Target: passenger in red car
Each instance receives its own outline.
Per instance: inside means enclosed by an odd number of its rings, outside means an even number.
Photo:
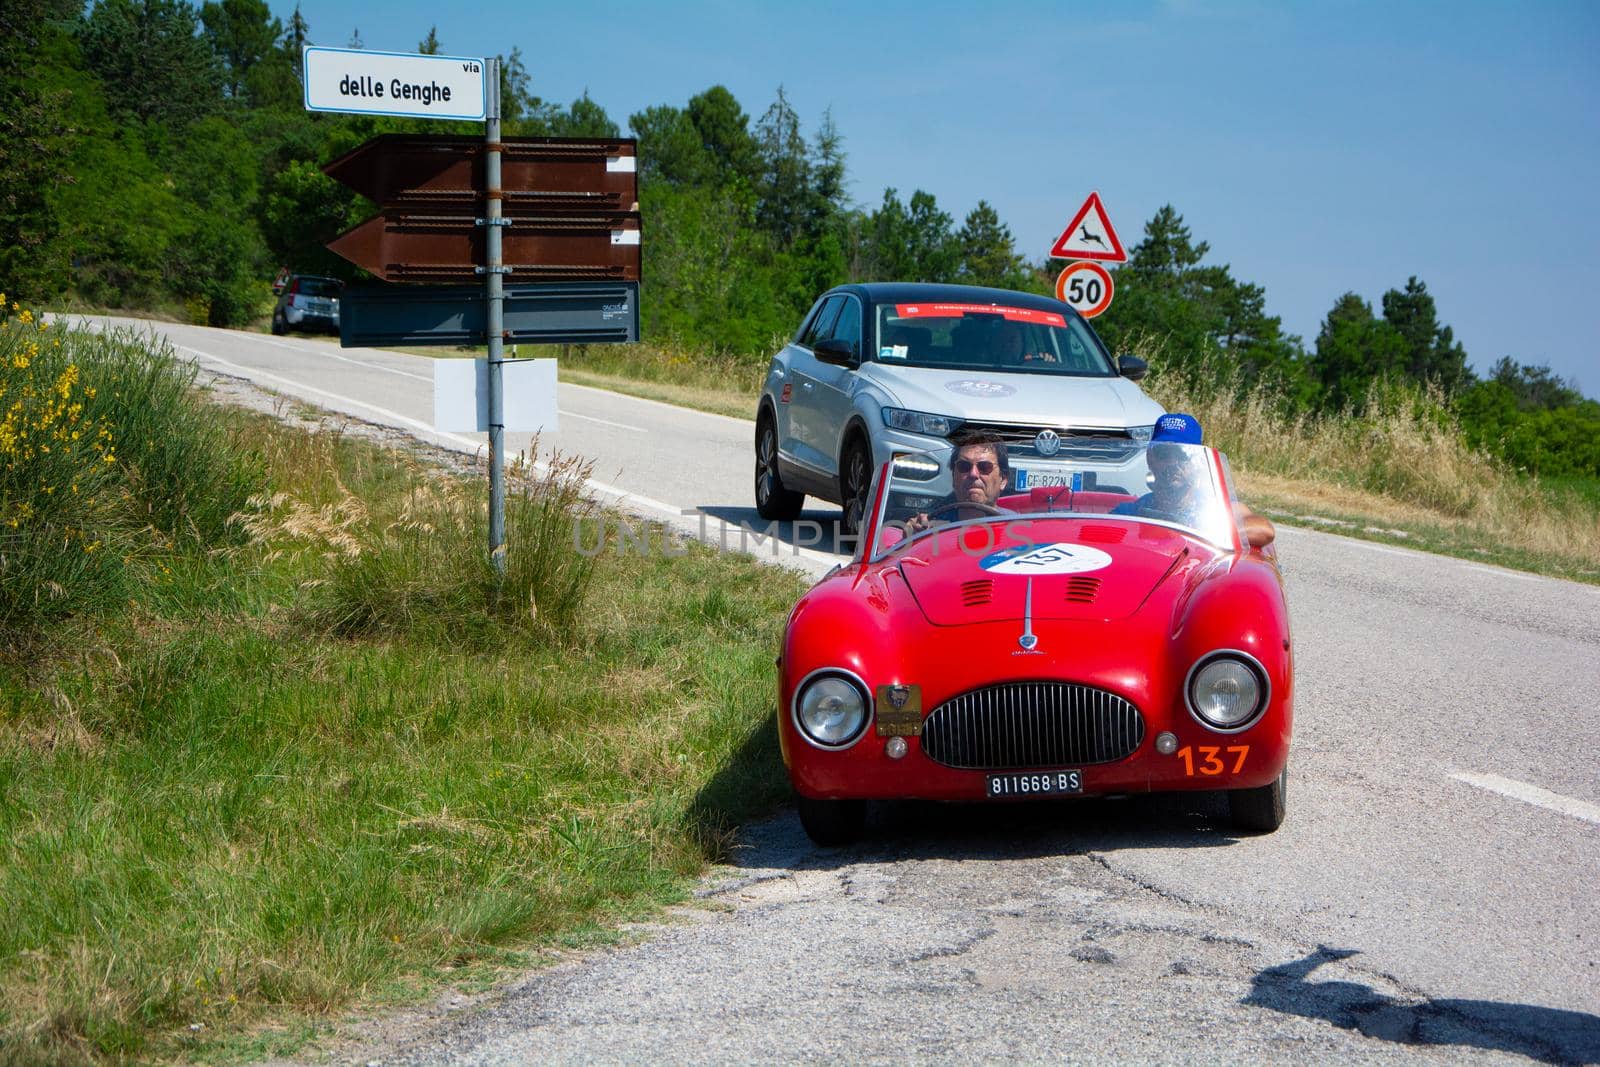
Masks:
[[[1196,490],[1197,467],[1194,461],[1200,453],[1189,454],[1181,447],[1173,444],[1155,443],[1148,448],[1147,461],[1152,478],[1152,491],[1134,500],[1119,505],[1112,510],[1112,514],[1137,516],[1197,525],[1200,520],[1199,509],[1205,504]]]

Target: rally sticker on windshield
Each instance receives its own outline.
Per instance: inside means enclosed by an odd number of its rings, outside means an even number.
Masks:
[[[1016,546],[993,553],[980,560],[980,568],[998,574],[1035,575],[1074,574],[1099,570],[1109,566],[1112,561],[1111,556],[1099,549],[1071,543],[1052,542],[1047,543]]]
[[[948,391],[962,395],[979,398],[996,398],[1012,396],[1016,391],[1014,387],[1000,382],[972,379],[963,379],[944,383]]]
[[[906,359],[909,351],[909,347],[905,345],[890,345],[880,347],[880,359]]]
[[[928,303],[924,304],[895,304],[895,315],[899,318],[964,318],[969,315],[998,315],[1008,320],[1062,327],[1066,325],[1065,317],[1059,313],[1044,310],[997,305],[965,303]]]

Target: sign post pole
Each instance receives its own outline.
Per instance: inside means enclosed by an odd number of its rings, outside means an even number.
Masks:
[[[488,419],[490,478],[489,553],[495,570],[503,576],[506,566],[505,525],[503,350],[503,309],[504,301],[501,227],[509,221],[502,216],[499,60],[491,57],[486,63],[486,102],[485,209],[483,223],[486,228],[487,365]]]

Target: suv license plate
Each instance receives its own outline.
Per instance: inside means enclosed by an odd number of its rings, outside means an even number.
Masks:
[[[1082,792],[1082,773],[1078,770],[1061,770],[1063,771],[995,774],[988,775],[986,782],[986,796],[991,799],[1006,799],[1050,795],[1077,794]]]
[[[1061,487],[1069,484],[1071,477],[1069,473],[1030,471],[1024,468],[1016,468],[1014,472],[1015,478],[1015,488],[1020,491],[1037,487]]]

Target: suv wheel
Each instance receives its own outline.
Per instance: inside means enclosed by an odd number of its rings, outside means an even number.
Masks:
[[[287,333],[287,327],[280,314],[274,313],[272,317],[271,328],[272,335],[281,336]]]
[[[754,488],[757,511],[762,519],[790,522],[800,515],[805,494],[787,489],[782,484],[777,465],[776,423],[770,414],[765,414],[758,422],[755,446],[755,477]]]
[[[845,535],[856,536],[864,523],[872,475],[872,465],[867,443],[858,435],[852,437],[847,445],[841,458],[840,469],[840,488],[843,513],[842,525]]]

